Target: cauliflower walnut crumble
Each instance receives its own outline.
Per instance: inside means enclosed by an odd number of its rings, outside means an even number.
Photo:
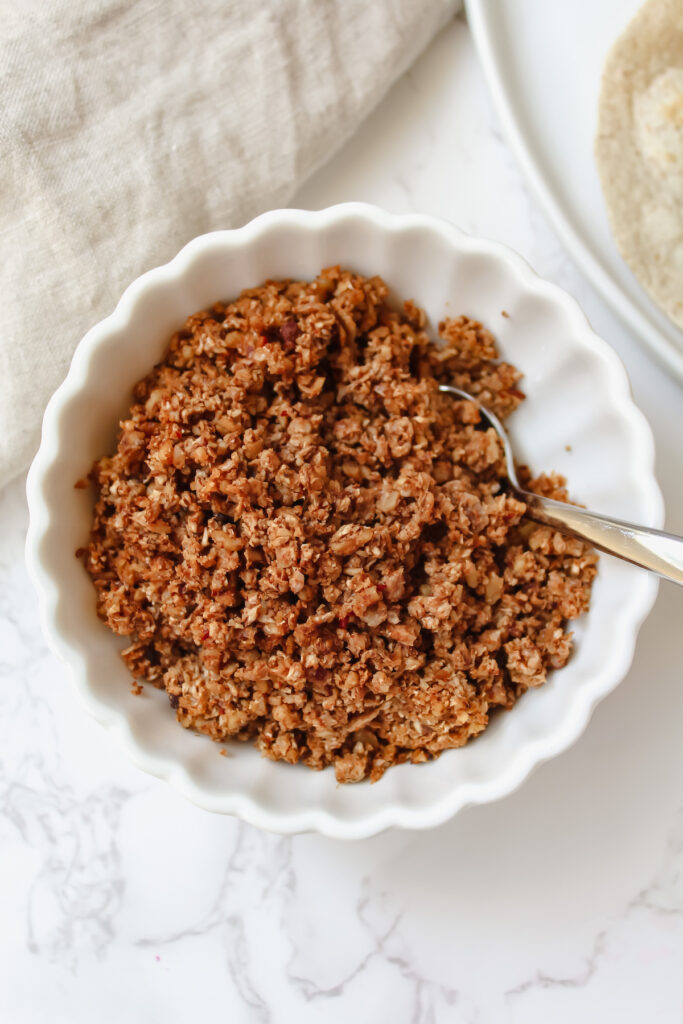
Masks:
[[[429,342],[424,313],[409,301],[399,313],[388,306],[386,284],[335,268],[324,270],[314,282],[270,282],[192,316],[172,339],[163,360],[138,384],[114,454],[96,461],[90,475],[97,492],[92,535],[83,559],[96,587],[99,613],[113,631],[132,639],[123,656],[134,678],[165,689],[179,722],[217,740],[252,740],[265,756],[320,768],[333,764],[339,781],[377,780],[392,763],[425,761],[483,731],[494,708],[510,708],[527,688],[542,685],[549,669],[564,666],[572,645],[565,625],[587,609],[597,556],[582,543],[524,519],[525,505],[508,492],[500,443],[492,429],[486,429],[475,405],[438,392],[438,382],[450,382],[478,396],[500,416],[508,416],[522,400],[517,369],[498,360],[494,337],[478,323],[461,317],[441,323],[442,347]],[[565,499],[561,478],[545,475],[534,481],[520,470],[531,489]]]

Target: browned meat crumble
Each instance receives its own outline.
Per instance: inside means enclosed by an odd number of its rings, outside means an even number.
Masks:
[[[179,722],[215,739],[252,740],[265,756],[320,768],[333,764],[339,781],[377,780],[392,763],[425,761],[483,731],[494,708],[510,708],[527,688],[544,684],[548,670],[565,665],[572,646],[566,623],[586,611],[597,557],[583,543],[523,519],[526,506],[507,492],[501,447],[493,431],[484,427],[475,405],[438,393],[438,382],[450,382],[481,397],[499,416],[508,416],[522,400],[517,369],[498,360],[494,338],[479,323],[461,317],[441,323],[442,348],[428,340],[424,314],[410,301],[398,313],[387,304],[387,287],[379,277],[368,279],[334,267],[312,282],[271,282],[192,316],[172,339],[163,360],[137,386],[113,456],[100,458],[90,474],[98,493],[91,539],[84,558],[97,590],[98,612],[113,630],[132,639],[123,657],[135,678],[165,689]],[[557,498],[566,498],[560,477],[543,475],[529,486]]]

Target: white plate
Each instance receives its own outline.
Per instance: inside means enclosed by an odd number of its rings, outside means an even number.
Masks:
[[[643,0],[466,0],[468,18],[489,87],[510,144],[548,216],[577,263],[623,319],[674,374],[683,379],[683,333],[652,302],[619,255],[610,232],[593,154],[601,74],[606,54]]]
[[[378,783],[338,787],[332,769],[322,772],[262,759],[251,745],[230,744],[230,758],[221,758],[212,742],[180,728],[163,693],[148,687],[142,697],[132,696],[128,672],[118,654],[124,644],[97,619],[93,584],[73,552],[87,542],[92,515],[91,498],[73,485],[115,441],[118,422],[130,405],[130,387],[160,359],[170,336],[191,313],[271,277],[310,277],[337,261],[363,273],[383,275],[399,295],[414,297],[435,324],[446,312],[475,315],[495,330],[503,355],[523,370],[527,400],[509,422],[517,454],[536,470],[556,469],[569,475],[573,495],[598,511],[655,526],[662,524],[662,502],[653,474],[654,447],[648,425],[631,400],[626,374],[614,352],[593,333],[573,300],[557,287],[541,280],[509,248],[465,235],[444,222],[418,215],[395,216],[362,204],[348,204],[317,212],[272,211],[238,230],[208,234],[192,241],[169,263],[142,276],[125,292],[114,312],[87,334],[76,351],[68,376],[46,409],[41,445],[27,482],[30,516],[26,553],[48,642],[69,666],[80,695],[93,716],[113,731],[140,767],[171,782],[187,797],[209,810],[236,814],[261,827],[284,832],[315,830],[337,837],[365,837],[391,825],[422,829],[442,822],[466,804],[487,802],[513,791],[536,765],[568,747],[583,730],[595,704],[619,683],[629,666],[639,625],[653,604],[656,579],[629,565],[604,556],[594,588],[590,612],[576,623],[576,649],[568,665],[544,686],[525,695],[511,713],[498,715],[481,738],[428,764],[393,767]]]

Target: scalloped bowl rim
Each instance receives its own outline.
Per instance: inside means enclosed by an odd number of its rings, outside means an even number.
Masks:
[[[160,759],[138,743],[124,713],[105,706],[93,693],[88,682],[91,669],[85,650],[64,636],[58,625],[60,604],[66,599],[57,581],[44,564],[41,551],[50,528],[51,510],[44,494],[44,479],[58,453],[59,420],[65,409],[86,384],[91,358],[110,336],[131,324],[137,302],[151,285],[179,281],[196,259],[213,246],[237,250],[281,226],[315,233],[349,219],[358,218],[390,234],[418,228],[437,234],[443,241],[457,249],[494,257],[512,267],[523,289],[563,307],[577,339],[599,356],[608,371],[611,397],[632,427],[642,495],[648,504],[647,525],[661,527],[664,517],[663,500],[654,475],[654,442],[649,425],[632,400],[626,371],[613,349],[593,331],[576,301],[558,286],[539,277],[519,255],[501,243],[477,238],[436,217],[420,214],[393,214],[365,203],[346,203],[318,211],[283,209],[266,212],[240,228],[207,233],[189,241],[172,260],[141,275],[128,286],[112,313],[88,331],[75,351],[68,374],[50,400],[44,414],[41,443],[27,477],[27,494],[30,517],[26,543],[27,567],[38,597],[41,626],[49,646],[66,664],[78,694],[90,714],[114,735],[131,759],[146,773],[164,779],[191,802],[209,811],[235,815],[254,826],[285,834],[315,831],[336,838],[365,838],[392,826],[421,830],[441,824],[466,806],[496,801],[517,789],[535,767],[569,748],[584,730],[596,705],[621,681],[631,665],[638,630],[655,602],[658,580],[643,572],[637,588],[630,595],[630,603],[620,606],[622,644],[589,690],[577,691],[570,711],[549,733],[522,746],[496,777],[481,781],[460,783],[442,798],[415,808],[389,802],[380,809],[351,819],[338,817],[323,808],[310,807],[294,812],[273,812],[242,792],[227,792],[217,796],[202,788],[180,763]]]

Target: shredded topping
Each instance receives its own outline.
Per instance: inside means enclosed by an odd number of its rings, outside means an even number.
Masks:
[[[388,304],[386,284],[335,268],[325,269],[314,282],[271,282],[192,316],[172,339],[163,360],[138,384],[114,454],[96,461],[90,476],[98,492],[91,540],[83,558],[97,590],[99,614],[115,632],[131,638],[124,657],[135,679],[164,688],[180,723],[224,743],[229,738],[252,741],[270,758],[335,769],[339,782],[376,779],[393,763],[425,761],[483,731],[495,707],[510,708],[527,688],[543,684],[549,669],[564,666],[572,646],[566,623],[587,609],[597,557],[584,544],[524,519],[525,506],[507,490],[501,445],[472,404],[438,392],[439,382],[449,382],[477,396],[503,418],[523,400],[516,368],[498,360],[494,337],[478,323],[461,317],[439,324],[442,346],[429,341],[424,313],[409,301],[399,313]],[[565,499],[562,479],[546,475],[533,482],[522,466],[519,472],[531,489]]]

